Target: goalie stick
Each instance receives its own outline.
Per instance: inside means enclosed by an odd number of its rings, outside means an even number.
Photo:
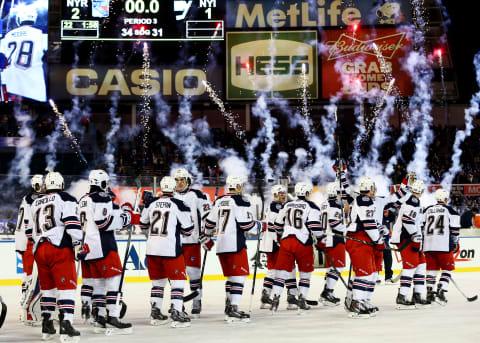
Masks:
[[[468,302],[472,302],[477,300],[478,299],[478,295],[475,295],[471,297],[468,297],[459,287],[453,278],[450,278],[451,281],[458,291],[466,298]]]

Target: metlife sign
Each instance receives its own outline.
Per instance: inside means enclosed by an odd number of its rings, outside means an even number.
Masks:
[[[308,97],[313,98],[318,98],[318,60],[317,31],[262,31],[258,32],[228,32],[226,37],[227,55],[226,61],[227,69],[227,100],[255,100],[261,93],[270,98],[277,98],[294,99],[303,97],[303,87]]]

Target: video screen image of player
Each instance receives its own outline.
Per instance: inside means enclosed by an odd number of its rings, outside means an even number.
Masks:
[[[48,0],[0,0],[0,74],[1,89],[0,90],[0,101],[13,101],[25,98],[43,102],[47,102],[46,78],[48,39],[47,29],[48,21]]]

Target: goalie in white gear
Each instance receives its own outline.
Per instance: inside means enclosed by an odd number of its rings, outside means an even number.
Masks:
[[[173,173],[176,183],[176,189],[175,198],[182,200],[190,209],[194,225],[194,230],[190,236],[181,236],[183,252],[186,266],[186,271],[189,278],[190,286],[190,290],[199,292],[198,296],[193,301],[191,314],[194,318],[199,316],[201,311],[202,286],[201,273],[201,238],[204,249],[210,250],[213,244],[208,244],[208,240],[212,243],[214,242],[209,238],[200,237],[202,225],[210,210],[211,204],[208,195],[197,189],[191,188],[192,178],[185,168],[175,169]]]
[[[437,204],[427,207],[424,212],[423,235],[423,250],[425,253],[427,268],[427,300],[435,301],[442,305],[446,305],[447,301],[445,293],[447,292],[451,275],[455,267],[455,260],[454,255],[459,249],[460,216],[453,207],[448,205],[450,195],[448,191],[444,189],[438,189],[435,193]],[[438,283],[436,293],[434,290],[438,273],[441,268],[442,272]]]
[[[25,224],[24,219],[26,210],[29,210],[34,200],[40,196],[43,188],[43,175],[38,174],[31,177],[31,192],[23,197],[22,201],[19,208],[17,221],[17,225],[15,233],[15,248],[17,252],[21,254],[22,258],[23,268],[22,297],[21,304],[23,310],[22,319],[26,325],[29,324],[34,325],[40,318],[40,289],[38,279],[38,271],[34,266],[33,247],[33,243],[27,238],[31,238],[31,234],[27,237],[25,230]]]
[[[122,209],[112,200],[108,193],[110,179],[108,174],[102,170],[92,170],[89,175],[89,182],[90,186],[89,193],[83,196],[79,202],[80,219],[85,229],[82,250],[77,254],[77,258],[82,260],[82,277],[87,279],[87,283],[91,288],[94,312],[94,324],[96,333],[106,333],[108,327],[112,333],[130,334],[133,326],[129,323],[123,323],[119,321],[121,306],[117,300],[121,275],[123,267],[121,262],[115,237],[115,231],[119,230],[128,225],[138,223],[133,220],[132,206],[122,205]],[[84,309],[85,305],[86,290],[82,285],[82,315],[88,316],[88,309]],[[126,212],[121,211],[126,206]]]

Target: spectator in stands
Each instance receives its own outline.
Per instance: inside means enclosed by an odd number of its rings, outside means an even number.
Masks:
[[[474,224],[474,220],[476,215],[479,211],[477,207],[474,207],[470,210],[466,210],[461,216],[460,220],[461,224],[461,228],[471,228],[475,226]]]

